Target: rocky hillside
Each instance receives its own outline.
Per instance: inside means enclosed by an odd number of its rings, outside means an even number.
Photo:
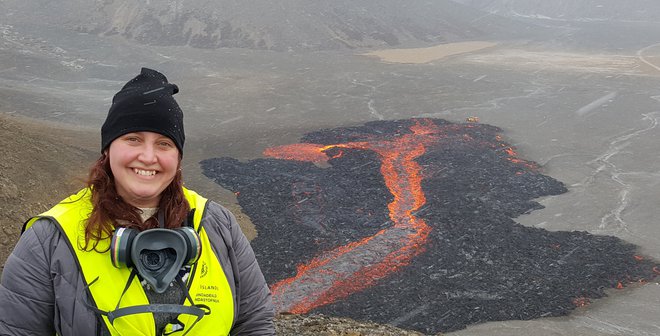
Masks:
[[[660,22],[660,2],[656,0],[557,0],[553,1],[537,0],[454,0],[454,1],[496,14],[512,17],[531,17],[581,21],[647,21]]]
[[[0,20],[10,24],[24,24],[57,27],[104,36],[119,36],[150,45],[186,45],[203,48],[232,47],[277,50],[328,50],[369,47],[398,47],[489,38],[520,37],[530,26],[492,15],[450,0],[411,0],[407,1],[387,0],[337,0],[333,1],[311,0],[281,0],[277,1],[255,0],[228,0],[206,1],[156,0],[138,1],[116,0],[64,0],[55,2],[43,0],[6,0],[0,2]]]
[[[10,116],[0,113],[0,158],[0,230],[0,274],[7,257],[17,240],[24,221],[30,217],[45,211],[60,200],[69,195],[81,185],[89,165],[97,156],[98,152],[94,144],[98,142],[96,134],[84,130],[47,122],[35,121],[24,118]]]

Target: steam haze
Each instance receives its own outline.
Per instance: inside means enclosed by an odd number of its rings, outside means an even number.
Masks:
[[[437,123],[494,126],[520,158],[537,164],[542,175],[564,185],[566,191],[534,194],[533,207],[506,218],[531,230],[609,238],[631,246],[649,264],[660,260],[659,193],[660,177],[659,140],[660,102],[660,2],[649,0],[447,0],[231,1],[166,1],[0,0],[0,113],[38,121],[48,121],[97,134],[114,94],[144,66],[159,70],[181,89],[176,97],[185,114],[187,140],[184,167],[186,185],[233,209],[252,231],[257,251],[268,237],[259,235],[261,223],[252,223],[233,194],[203,174],[199,162],[232,162],[236,167],[266,160],[265,149],[299,143],[307,134],[355,131],[381,122],[392,130],[370,132],[395,139],[412,118],[431,118]],[[592,300],[588,306],[569,306],[567,316],[543,317],[542,309],[525,319],[524,311],[507,321],[473,318],[447,335],[529,335],[642,336],[659,334],[660,288],[656,278],[625,284],[624,289],[604,288],[605,297]],[[426,285],[444,276],[457,286],[446,292],[445,299],[494,300],[488,289],[488,280],[461,273],[451,274],[435,254],[421,252],[410,257],[415,273],[406,275]],[[306,232],[320,236],[303,240],[310,251],[319,246],[329,249],[362,238],[346,213],[341,220],[330,221],[343,232],[335,234],[318,223],[307,223]],[[422,296],[416,308],[378,322],[424,331],[422,326],[413,326],[416,318],[441,319]],[[305,198],[312,189],[301,188],[294,196],[308,207],[295,210],[311,218],[325,218],[324,195]],[[260,250],[260,263],[271,270],[294,272],[297,262],[309,261],[314,255],[298,256],[288,265]],[[10,251],[21,227],[12,209],[4,209],[2,226],[12,239],[2,251]],[[419,169],[442,176],[462,176],[459,169],[445,172],[433,162]],[[340,316],[376,317],[378,306],[350,315],[350,305],[343,305]],[[484,162],[484,154],[471,159],[458,150],[450,156],[471,167],[470,162]],[[386,219],[386,198],[372,199],[372,193],[362,190],[363,200],[380,206]],[[378,180],[360,181],[389,198],[388,189]],[[400,285],[412,300],[410,285],[393,275],[386,281]],[[460,250],[461,261],[475,267],[476,256]],[[459,184],[477,194],[484,190],[473,188],[469,177]],[[589,256],[566,251],[563,256],[589,261]],[[317,162],[307,164],[316,172],[331,172]],[[484,291],[469,291],[475,281],[482,281]],[[370,168],[371,176],[380,176],[379,163]],[[476,218],[476,214],[452,214],[457,218]],[[18,180],[12,183],[29,189],[35,187]],[[361,176],[351,165],[341,168]],[[267,204],[252,206],[259,209],[273,209]],[[97,151],[96,144],[84,144],[91,151]],[[295,247],[295,237],[283,241]],[[370,299],[366,290],[356,297]],[[256,170],[256,177],[272,176]],[[497,199],[486,200],[489,206],[498,203]],[[439,150],[431,159],[447,154]],[[431,234],[446,237],[436,230]]]

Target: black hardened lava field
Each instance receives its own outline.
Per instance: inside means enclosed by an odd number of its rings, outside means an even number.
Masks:
[[[542,207],[533,199],[568,192],[561,182],[543,174],[536,163],[522,159],[502,138],[498,127],[477,123],[453,123],[439,119],[410,119],[406,120],[370,122],[362,126],[322,130],[305,135],[300,143],[269,148],[263,153],[266,158],[242,162],[232,158],[214,158],[202,161],[204,174],[222,186],[236,193],[240,205],[257,227],[258,237],[251,242],[271,289],[278,311],[297,313],[315,312],[392,324],[429,333],[457,330],[475,323],[499,320],[520,320],[562,315],[605,295],[604,290],[652,280],[658,274],[658,263],[636,254],[636,247],[615,237],[594,235],[586,232],[553,232],[517,224],[512,218]]]

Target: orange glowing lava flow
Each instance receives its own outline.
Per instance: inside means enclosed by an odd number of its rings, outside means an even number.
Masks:
[[[336,301],[373,285],[378,281],[410,263],[412,259],[423,251],[431,229],[423,220],[412,214],[426,202],[421,184],[422,180],[421,167],[414,160],[424,154],[427,146],[437,140],[438,128],[431,120],[419,120],[410,128],[412,133],[403,135],[391,141],[375,141],[353,142],[324,146],[313,144],[297,144],[270,148],[263,154],[276,158],[309,161],[319,163],[322,154],[327,161],[324,151],[331,148],[350,148],[372,150],[379,154],[381,162],[381,171],[386,185],[395,199],[388,205],[389,215],[394,225],[373,235],[323,253],[306,264],[298,265],[296,275],[273,285],[271,289],[277,310],[281,312],[306,313],[313,309]]]

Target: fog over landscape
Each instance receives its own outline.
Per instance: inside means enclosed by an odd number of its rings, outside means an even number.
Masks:
[[[389,141],[409,131],[371,130],[372,125],[408,125],[421,117],[471,128],[470,124],[499,128],[502,139],[520,158],[538,164],[538,174],[564,185],[565,192],[538,193],[530,207],[505,213],[518,224],[534,231],[617,238],[636,247],[636,255],[653,264],[660,260],[659,190],[660,90],[660,2],[649,0],[467,0],[397,1],[387,0],[295,1],[165,1],[4,0],[0,2],[0,126],[4,161],[0,163],[0,260],[2,264],[13,247],[24,219],[41,211],[75,190],[75,183],[61,182],[83,174],[98,152],[99,131],[114,93],[143,66],[159,70],[181,89],[176,97],[184,112],[187,140],[184,164],[186,185],[233,209],[258,252],[260,264],[271,274],[287,274],[316,255],[297,256],[289,265],[264,243],[263,225],[229,189],[202,167],[201,162],[234,162],[235,166],[291,167],[263,154],[267,149],[304,142],[317,134],[330,134],[345,141],[366,128]],[[466,326],[435,330],[451,335],[659,335],[660,287],[656,278],[624,282],[621,290],[614,287],[620,279],[611,279],[604,296],[570,308],[567,316],[517,314],[510,320],[499,317],[466,319]],[[470,285],[478,281],[487,289],[489,280],[431,263],[441,250],[430,245],[410,259],[415,273],[400,279],[420,278],[419,283],[457,283],[443,294],[449,300],[495,300],[489,291],[475,291]],[[349,306],[318,308],[326,316],[359,318],[425,333],[430,332],[412,321],[439,320],[430,298],[418,297],[419,304],[394,318],[381,316],[377,305],[351,315]],[[312,221],[304,230],[319,237],[317,244],[327,250],[362,238],[347,220],[335,232]],[[334,216],[318,200],[328,195],[304,187],[283,194],[304,205],[306,219]],[[487,182],[474,189],[473,181],[454,178],[457,190],[476,190],[473,198],[496,210],[500,199],[486,197]],[[425,177],[460,176],[460,170],[443,171],[442,162],[422,161]],[[47,124],[47,130],[8,137],[16,128]],[[592,259],[569,250],[559,255],[557,262]],[[473,268],[479,258],[467,251],[460,261]],[[361,181],[388,195],[383,181]],[[385,280],[407,289],[410,285],[393,275]],[[322,172],[328,163],[316,161],[309,171]],[[479,159],[451,155],[467,166]],[[428,221],[443,215],[418,213]],[[385,198],[372,200],[386,208]],[[369,297],[366,290],[353,298]],[[40,199],[47,193],[55,198]]]

